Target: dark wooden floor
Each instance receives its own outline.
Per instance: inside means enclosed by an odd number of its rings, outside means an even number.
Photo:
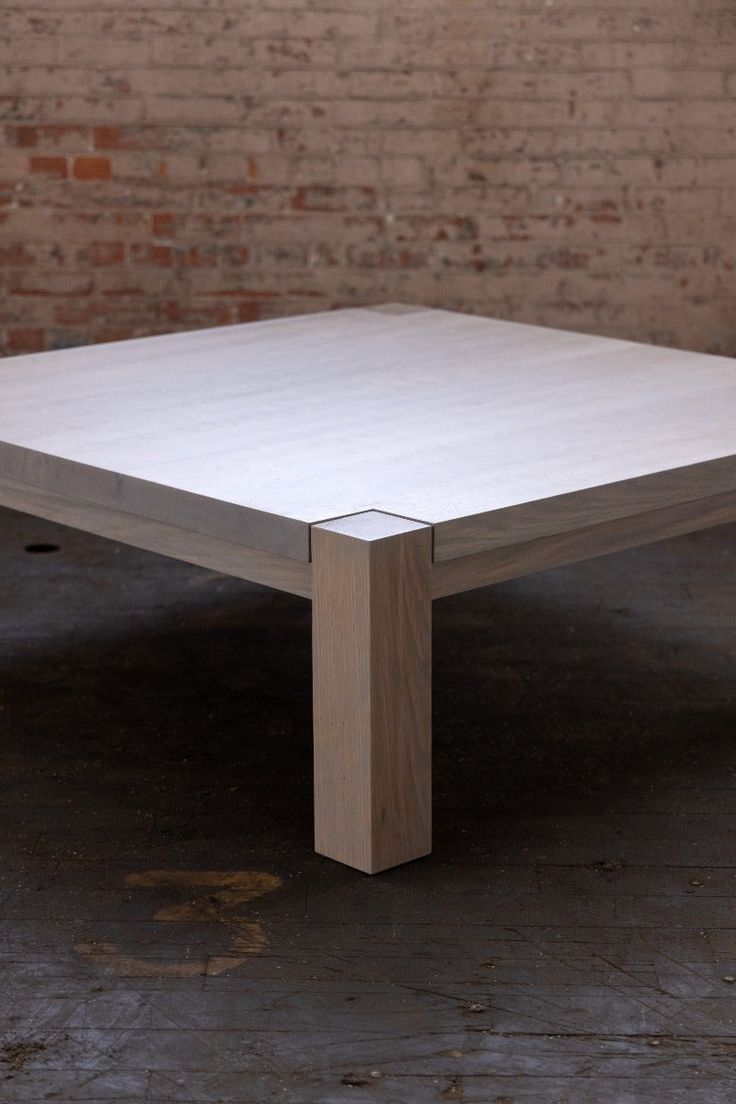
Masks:
[[[311,854],[309,605],[303,602],[5,511],[0,516],[0,914],[0,1101],[284,1102],[288,1104],[459,1101],[489,1104],[719,1104],[736,1098],[736,528],[718,530],[447,600],[435,604],[436,850],[433,857],[371,879]],[[57,552],[25,552],[37,543],[59,544]]]

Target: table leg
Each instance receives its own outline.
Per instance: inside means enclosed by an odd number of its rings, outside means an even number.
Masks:
[[[318,852],[371,874],[431,852],[431,526],[370,510],[312,527],[315,784],[315,845]]]

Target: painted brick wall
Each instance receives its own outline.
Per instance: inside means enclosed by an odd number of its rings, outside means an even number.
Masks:
[[[1,338],[4,352],[17,352],[390,299],[411,301],[736,355],[736,5],[717,0],[395,0],[201,0],[48,0],[44,6],[10,0],[0,11],[1,172],[0,177]]]

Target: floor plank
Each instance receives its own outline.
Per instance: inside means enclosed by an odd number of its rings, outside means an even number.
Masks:
[[[736,703],[736,528],[723,528],[435,603],[435,854],[372,879],[311,854],[309,603],[5,511],[0,516],[0,946],[0,1101],[137,1102],[334,1104],[457,1101],[502,1104],[727,1104],[736,1095]],[[33,554],[24,547],[43,541],[59,551]]]

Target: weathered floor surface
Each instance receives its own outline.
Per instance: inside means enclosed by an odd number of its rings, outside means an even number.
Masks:
[[[283,1102],[289,1104],[464,1101],[491,1104],[718,1104],[736,1099],[736,528],[725,528],[446,600],[435,604],[435,856],[370,879],[311,852],[309,604],[7,511],[0,516],[0,1102]],[[58,544],[58,551],[28,552],[37,543]]]

